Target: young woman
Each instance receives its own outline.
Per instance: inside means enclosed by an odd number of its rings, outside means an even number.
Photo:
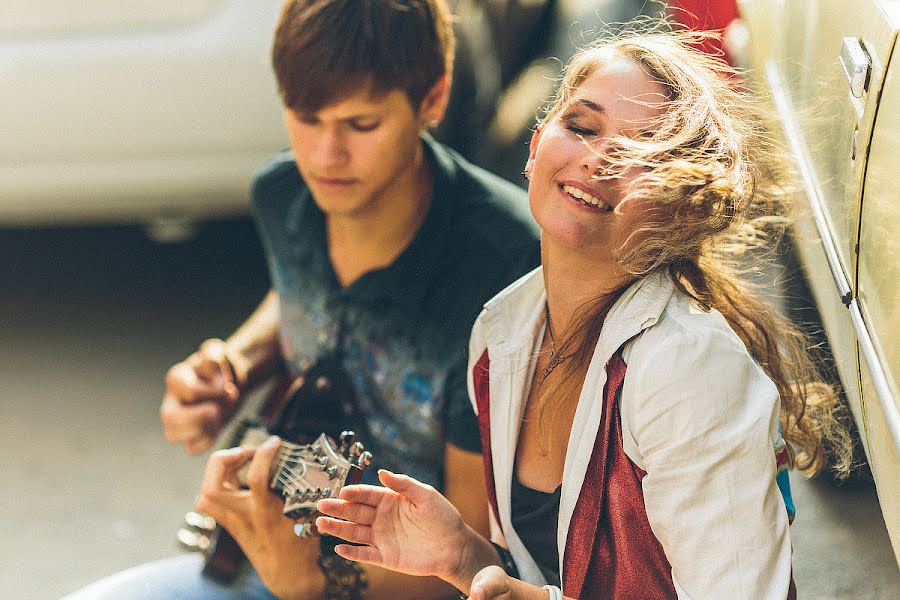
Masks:
[[[733,252],[761,239],[782,207],[770,150],[733,75],[722,62],[691,49],[684,34],[629,34],[582,51],[569,63],[559,93],[533,137],[527,167],[530,207],[542,230],[542,266],[490,300],[475,324],[470,343],[470,395],[479,417],[493,523],[490,543],[465,526],[454,508],[434,490],[406,476],[380,472],[385,488],[354,486],[343,489],[340,498],[320,502],[319,530],[358,544],[337,546],[341,556],[414,574],[438,575],[474,598],[674,598],[780,599],[791,595],[790,496],[775,479],[786,463],[812,473],[823,467],[822,439],[832,421],[833,393],[815,380],[815,369],[796,330],[748,292],[733,268]]]

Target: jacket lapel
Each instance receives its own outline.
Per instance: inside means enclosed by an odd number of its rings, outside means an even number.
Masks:
[[[603,392],[607,383],[607,364],[616,352],[646,328],[656,323],[665,308],[674,289],[671,279],[663,273],[654,273],[646,276],[627,289],[609,312],[594,351],[581,393],[570,433],[564,470],[557,534],[561,577],[565,577],[565,551],[572,523],[572,517],[583,487],[603,415]]]
[[[607,502],[606,498],[610,442],[612,428],[604,420],[601,424],[594,443],[584,481],[573,514],[570,529],[566,540],[563,563],[566,567],[562,579],[564,593],[569,597],[580,598],[597,541],[597,529]],[[604,406],[609,407],[620,389],[625,375],[625,364],[618,353],[610,359],[605,368],[607,379],[604,390]],[[609,412],[602,417],[608,420]]]
[[[511,288],[502,293],[486,305],[483,326],[485,330],[490,361],[490,378],[489,382],[490,404],[491,450],[494,468],[493,473],[500,524],[507,546],[515,558],[521,577],[527,581],[542,581],[543,576],[535,561],[531,558],[511,524],[511,487],[517,444],[526,398],[528,384],[531,380],[535,342],[542,330],[545,298],[541,268],[539,268],[511,287],[517,293],[510,295]]]

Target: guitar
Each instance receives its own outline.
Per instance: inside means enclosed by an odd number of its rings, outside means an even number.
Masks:
[[[336,496],[343,486],[359,482],[364,469],[371,463],[372,456],[360,442],[354,441],[355,433],[347,427],[364,428],[365,424],[356,419],[352,401],[350,381],[335,357],[323,357],[292,382],[285,393],[283,385],[263,403],[259,418],[241,420],[225,447],[259,445],[272,434],[279,435],[283,441],[273,464],[269,487],[284,498],[283,514],[297,521],[295,531],[300,538],[312,535],[314,518],[318,515],[315,506],[319,499]],[[205,556],[204,575],[225,583],[236,579],[246,558],[234,538],[211,517],[192,510],[185,515],[185,520],[176,537],[180,546],[186,550],[202,552]],[[243,473],[238,473],[239,479],[244,486]],[[260,419],[268,422],[267,427],[261,424]]]

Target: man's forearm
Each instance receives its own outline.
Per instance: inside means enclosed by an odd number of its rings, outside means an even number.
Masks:
[[[238,386],[243,390],[250,389],[273,372],[278,364],[281,353],[278,341],[280,325],[280,307],[278,294],[272,289],[252,314],[226,341],[226,353],[234,371]]]

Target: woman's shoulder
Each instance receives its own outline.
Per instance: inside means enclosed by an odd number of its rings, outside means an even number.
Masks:
[[[719,311],[702,307],[698,302],[676,288],[663,310],[659,319],[640,336],[634,345],[639,357],[643,353],[656,354],[655,359],[667,362],[681,363],[691,354],[678,351],[704,348],[710,351],[740,355],[752,362],[753,360],[740,338]]]
[[[720,313],[714,310],[705,310],[682,292],[673,295],[658,321],[633,341],[625,357],[629,369],[623,394],[623,411],[663,413],[669,411],[667,419],[682,415],[689,420],[714,421],[744,412],[753,404],[759,408],[776,404],[777,394],[774,385],[755,361],[739,337]],[[766,402],[748,403],[747,398],[767,398]]]

